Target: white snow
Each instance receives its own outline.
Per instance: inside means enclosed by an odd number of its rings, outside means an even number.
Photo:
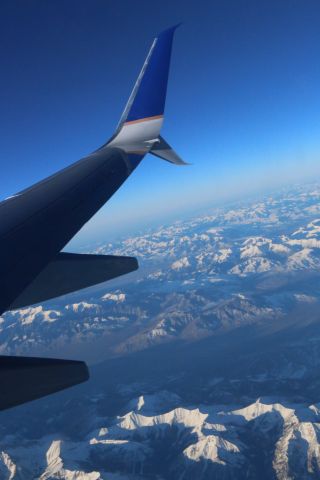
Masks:
[[[295,297],[297,301],[305,303],[315,303],[317,301],[316,297],[309,295],[304,294],[300,294],[296,293],[298,294],[294,294],[294,298]]]
[[[320,240],[314,239],[315,238],[311,238],[309,239],[288,239],[287,242],[290,246],[294,246],[296,245],[301,246],[306,249],[306,248],[310,249],[315,248],[320,248]]]
[[[243,456],[239,455],[238,458],[233,455],[241,453],[239,447],[233,443],[218,436],[214,435],[209,435],[202,438],[197,442],[187,447],[183,452],[186,457],[197,462],[203,459],[206,460],[224,465],[228,462],[234,463],[243,461]]]
[[[61,312],[56,310],[45,310],[41,305],[36,307],[30,307],[10,312],[11,315],[18,318],[22,325],[27,325],[31,324],[35,321],[47,322],[50,323],[54,322],[61,316]]]
[[[1,450],[0,455],[0,476],[1,478],[5,478],[7,480],[14,480],[16,476],[17,468],[16,466],[8,454]]]
[[[106,301],[110,301],[118,303],[123,303],[126,299],[126,294],[124,293],[120,293],[116,292],[114,293],[109,293],[105,294],[102,298],[102,300]]]
[[[278,412],[282,416],[284,420],[288,420],[288,418],[296,419],[295,414],[294,416],[295,411],[294,409],[285,407],[282,405],[277,403],[275,404],[268,404],[262,403],[259,398],[256,402],[244,408],[230,412],[230,415],[236,415],[243,416],[246,421],[250,421],[255,419],[260,416],[270,412]]]
[[[269,249],[273,252],[279,254],[288,254],[290,251],[290,249],[286,246],[282,244],[276,243],[270,243],[269,245]]]
[[[63,460],[61,457],[61,448],[62,444],[61,440],[53,441],[46,454],[47,467],[43,473],[39,478],[39,480],[48,480],[52,478],[57,478],[65,480],[102,480],[100,473],[95,471],[91,472],[86,472],[78,470],[73,470],[65,469],[64,466]]]
[[[257,245],[249,245],[241,249],[241,253],[240,257],[242,258],[251,257],[261,256],[262,254],[262,252]]]
[[[99,308],[100,307],[96,304],[91,304],[84,301],[81,302],[67,305],[64,307],[68,310],[71,310],[76,313],[82,313],[88,311],[97,311]]]
[[[189,261],[187,257],[184,257],[172,263],[171,268],[173,270],[179,271],[180,270],[189,267],[190,265]]]
[[[288,269],[300,269],[308,267],[308,268],[312,268],[315,266],[315,262],[313,258],[312,257],[312,250],[308,248],[303,248],[303,249],[289,256],[287,264],[288,265]]]
[[[223,263],[227,261],[230,256],[231,256],[232,252],[231,248],[223,248],[218,251],[218,252],[214,254],[213,258],[214,262],[219,263]]]

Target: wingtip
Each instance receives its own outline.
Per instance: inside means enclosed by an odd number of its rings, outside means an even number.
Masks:
[[[156,38],[158,38],[162,36],[167,36],[165,35],[171,34],[173,35],[176,29],[182,25],[182,22],[180,22],[176,24],[166,29],[165,29],[158,34]]]

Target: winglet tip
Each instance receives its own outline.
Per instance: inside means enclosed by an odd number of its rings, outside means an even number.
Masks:
[[[182,24],[182,22],[180,22],[176,24],[161,31],[157,36],[158,39],[160,36],[164,36],[170,34],[174,34],[177,28],[179,28]]]

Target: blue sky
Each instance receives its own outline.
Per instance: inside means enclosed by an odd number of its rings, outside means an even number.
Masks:
[[[0,5],[0,26],[1,64],[0,91],[2,108],[0,112],[1,144],[1,198],[5,197],[33,183],[89,153],[104,142],[113,132],[152,40],[159,31],[181,21],[183,25],[177,31],[174,45],[163,135],[192,167],[178,168],[149,156],[122,188],[85,228],[78,238],[80,242],[99,237],[105,238],[124,229],[130,230],[154,220],[182,214],[199,206],[212,204],[295,180],[319,176],[320,130],[320,6],[319,0],[271,0],[167,1],[127,0],[5,1]]]

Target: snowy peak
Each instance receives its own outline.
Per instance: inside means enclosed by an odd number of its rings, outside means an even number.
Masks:
[[[77,441],[44,438],[25,442],[17,448],[16,442],[8,442],[0,456],[0,471],[7,480],[20,480],[17,472],[30,472],[30,457],[33,464],[37,464],[39,480],[58,478],[62,480],[94,480],[126,478],[133,480],[138,471],[140,480],[147,480],[150,476],[165,478],[177,478],[206,480],[210,478],[219,480],[223,471],[226,479],[243,478],[254,480],[261,477],[265,466],[257,461],[262,450],[270,472],[275,478],[317,478],[320,471],[320,445],[318,439],[320,434],[319,409],[317,405],[293,405],[261,400],[237,408],[220,405],[179,406],[163,411],[166,401],[173,403],[182,401],[175,394],[165,391],[150,395],[141,395],[129,403],[135,408],[115,418],[104,419],[96,417],[93,423],[100,423],[100,427]],[[159,458],[167,458],[166,462],[159,462]]]

